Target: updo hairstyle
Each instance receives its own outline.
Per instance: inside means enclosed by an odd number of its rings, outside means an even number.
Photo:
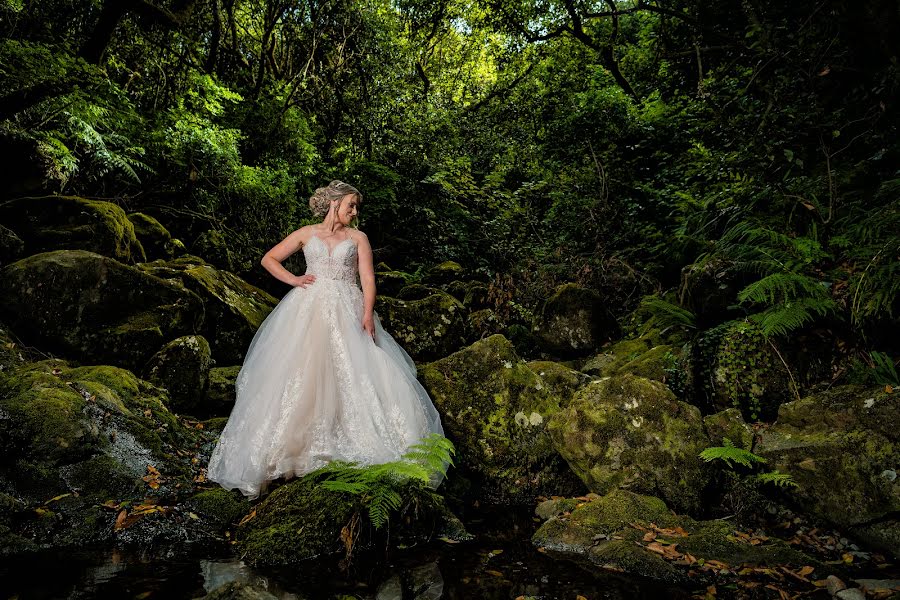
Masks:
[[[349,194],[355,194],[360,204],[362,201],[362,194],[353,186],[338,180],[333,180],[327,186],[318,188],[309,200],[309,205],[313,215],[320,218],[325,216],[328,212],[332,201],[340,199]]]

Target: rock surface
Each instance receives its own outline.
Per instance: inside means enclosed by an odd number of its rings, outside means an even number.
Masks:
[[[376,301],[376,311],[384,327],[416,361],[431,360],[448,355],[463,346],[468,338],[468,313],[461,303],[447,293],[439,291],[421,299],[406,301],[380,295]]]
[[[209,344],[203,336],[190,335],[178,338],[164,345],[148,362],[144,370],[144,378],[167,389],[171,404],[170,408],[177,413],[195,414],[195,409],[204,401],[209,385],[209,376],[211,356]]]
[[[602,298],[597,292],[580,287],[575,284],[564,284],[557,289],[544,305],[533,326],[534,331],[544,349],[559,356],[582,356],[588,354],[607,340],[617,329],[617,325],[605,305]]]

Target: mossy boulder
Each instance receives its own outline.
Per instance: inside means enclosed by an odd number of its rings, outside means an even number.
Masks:
[[[74,249],[87,250],[128,263],[142,262],[146,260],[144,250],[135,234],[134,226],[122,208],[110,202],[67,196],[49,196],[19,198],[0,205],[0,220],[15,231],[24,242],[26,255],[61,249]]]
[[[677,400],[673,393],[662,383],[630,375],[622,375],[596,381],[582,388],[565,408],[550,419],[548,428],[556,448],[591,491],[602,494],[618,488],[659,496],[678,510],[696,514],[702,510],[701,498],[710,480],[710,469],[699,460],[698,454],[709,445],[700,412],[696,407]]]
[[[462,279],[464,274],[464,269],[460,264],[452,260],[448,260],[433,266],[427,271],[423,280],[425,283],[438,285],[447,284],[453,281]]]
[[[0,267],[13,262],[22,256],[25,250],[25,246],[23,241],[16,233],[0,224]]]
[[[727,322],[703,333],[698,340],[700,379],[706,386],[704,390],[711,410],[722,410],[734,406],[740,409],[745,419],[752,421],[773,421],[780,404],[794,398],[794,385],[790,374],[773,346],[756,324],[742,320]]]
[[[209,385],[206,398],[203,407],[206,414],[218,416],[227,416],[233,408],[236,397],[235,385],[241,366],[237,365],[225,367],[214,367],[209,370]]]
[[[754,441],[754,433],[751,427],[747,425],[738,409],[730,408],[704,417],[704,423],[707,433],[712,445],[721,446],[725,438],[729,439],[736,447],[747,449],[752,449]]]
[[[176,337],[197,331],[203,322],[203,306],[199,297],[182,286],[153,276],[143,271],[98,254],[81,250],[64,250],[33,255],[5,267],[0,274],[0,313],[12,329],[28,342],[84,361],[109,363],[139,370],[162,344]]]
[[[190,497],[184,504],[184,508],[204,517],[220,529],[224,529],[239,522],[245,516],[251,512],[251,502],[236,490],[226,490],[218,486],[201,492]]]
[[[900,481],[897,476],[900,454],[900,394],[882,389],[857,386],[842,386],[782,405],[775,424],[763,430],[754,451],[768,460],[770,467],[792,475],[799,487],[788,489],[788,494],[811,513],[843,529],[855,532],[869,542],[900,556],[900,548],[896,544],[896,530],[892,535],[889,527],[882,528],[878,525],[900,512]]]
[[[437,288],[421,284],[410,284],[403,287],[396,295],[397,299],[409,301],[410,300],[419,300],[440,292],[442,291]]]
[[[135,234],[144,249],[147,260],[170,259],[185,252],[185,247],[181,241],[172,237],[170,233],[158,220],[151,216],[143,213],[129,213],[127,217],[134,227]]]
[[[403,347],[416,361],[431,360],[450,354],[463,346],[468,338],[468,313],[461,303],[445,292],[438,292],[419,300],[407,301],[380,295],[376,301],[376,310],[383,326]]]
[[[544,304],[539,315],[534,319],[533,330],[545,350],[555,355],[567,357],[587,355],[615,334],[618,328],[603,299],[596,291],[584,288],[574,284],[564,284],[558,288]]]
[[[204,327],[198,331],[209,341],[213,356],[219,364],[240,363],[256,331],[277,303],[277,299],[266,292],[248,283],[232,273],[218,269],[193,256],[186,256],[170,261],[156,261],[140,266],[143,270],[156,276],[180,282],[183,287],[197,295],[201,300],[205,310]]]
[[[442,423],[448,436],[456,445],[458,454],[457,463],[481,485],[480,497],[489,501],[500,502],[529,503],[538,494],[557,494],[564,490],[583,490],[554,448],[547,431],[547,422],[560,408],[560,399],[516,354],[510,342],[500,335],[494,335],[440,360],[427,364],[420,369],[420,377],[442,416]]]
[[[173,412],[195,414],[195,410],[205,399],[208,387],[211,356],[209,343],[203,336],[191,335],[177,338],[166,344],[149,360],[143,372],[144,378],[165,388],[171,401],[171,408]]]
[[[564,512],[543,511],[551,517],[533,534],[532,543],[540,549],[555,556],[571,559],[599,570],[609,570],[674,582],[696,581],[696,574],[689,573],[687,562],[680,566],[647,547],[654,543],[659,550],[665,544],[673,555],[688,554],[699,561],[717,560],[734,569],[740,566],[779,566],[783,565],[824,567],[814,559],[793,549],[786,543],[775,538],[753,545],[741,540],[732,524],[722,521],[696,521],[687,516],[676,515],[658,498],[622,490],[614,490],[605,495],[582,497]]]
[[[566,407],[580,388],[588,384],[592,378],[563,364],[552,361],[530,361],[526,365],[539,376],[548,390],[559,398],[560,407]]]
[[[472,310],[487,308],[491,306],[489,299],[489,288],[484,284],[477,282],[470,282],[466,289],[463,300],[463,304]]]
[[[411,275],[400,271],[386,270],[376,270],[376,288],[379,295],[383,295],[391,297],[396,296],[402,289],[410,284],[412,279]]]
[[[217,230],[207,230],[199,235],[190,247],[191,253],[200,256],[213,265],[220,269],[232,272],[235,268],[235,262],[226,237],[223,233]]]

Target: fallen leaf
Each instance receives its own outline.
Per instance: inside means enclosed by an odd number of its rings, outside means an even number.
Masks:
[[[503,573],[499,571],[495,570],[485,570],[484,572],[493,576],[499,577],[503,577]]]
[[[256,510],[254,509],[247,515],[243,517],[239,523],[239,526],[243,525],[247,522],[254,518],[256,515]]]

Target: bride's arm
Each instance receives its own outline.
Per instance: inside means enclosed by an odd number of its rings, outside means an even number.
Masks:
[[[374,319],[373,315],[376,296],[376,290],[372,248],[366,235],[361,232],[357,232],[357,248],[360,282],[363,290],[364,306],[362,325],[365,330],[374,338],[375,333],[374,328]]]
[[[303,229],[299,229],[290,234],[266,253],[261,260],[261,265],[275,278],[289,285],[303,287],[315,280],[313,275],[297,276],[289,272],[281,263],[290,256],[298,251],[302,246],[304,238]]]

